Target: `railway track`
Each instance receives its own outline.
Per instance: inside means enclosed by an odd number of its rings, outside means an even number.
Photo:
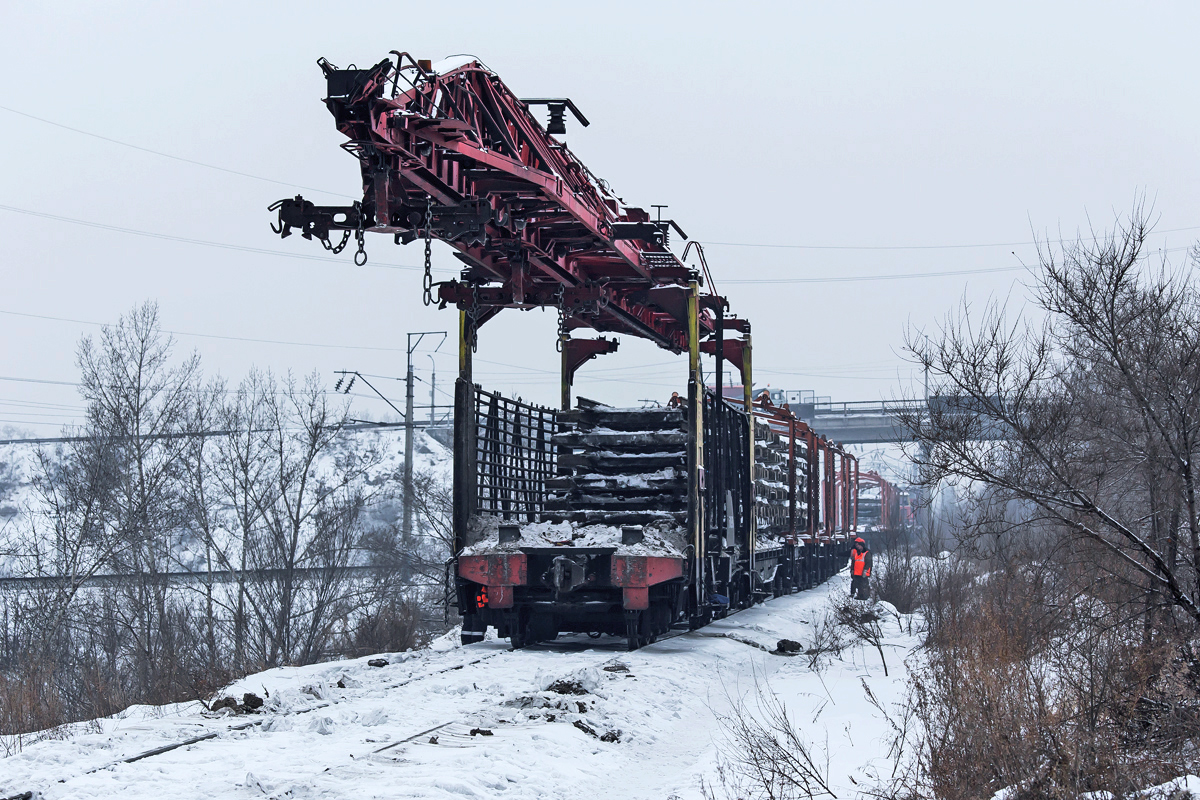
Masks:
[[[575,654],[597,651],[594,658],[574,668],[602,670],[630,656],[624,638],[616,636],[593,639],[582,633],[562,637],[552,644],[546,643],[528,646],[519,650],[499,650],[408,676],[401,680],[383,682],[377,686],[366,688],[386,694],[420,682],[494,661],[553,652]],[[156,758],[181,749],[224,739],[233,734],[275,727],[280,719],[296,718],[341,705],[353,704],[360,696],[347,696],[327,700],[310,706],[279,713],[267,713],[258,718],[227,725],[105,762],[72,776],[59,779],[58,784],[66,784],[83,777]],[[448,742],[472,737],[466,715],[460,715],[367,751],[350,755],[351,759],[357,761],[374,757],[439,733]],[[33,789],[4,796],[0,800],[31,800],[39,795]],[[657,643],[662,643],[698,632],[679,629],[660,636]],[[328,772],[332,767],[325,767],[319,772]]]
[[[355,763],[378,756],[406,745],[433,746],[440,748],[464,748],[476,746],[476,735],[493,736],[492,730],[481,731],[464,715],[425,729],[365,753],[351,756]],[[673,630],[658,637],[655,643],[634,651],[627,650],[626,640],[619,636],[604,637],[602,646],[606,649],[585,667],[575,666],[575,672],[588,668],[598,670],[617,665],[633,656],[652,654],[654,646],[684,637],[702,638],[721,637],[744,644],[750,643],[730,630],[719,635],[702,629],[692,630]],[[542,653],[565,652],[584,652],[597,649],[597,640],[584,634],[564,635],[553,642],[531,645],[508,653],[534,655]],[[573,723],[575,727],[600,741],[610,741],[602,738],[599,732],[580,720]],[[326,767],[318,773],[313,773],[308,780],[314,780],[318,774],[329,773],[339,767]],[[509,731],[520,725],[503,726]],[[349,768],[350,764],[343,764],[340,768]],[[750,627],[738,625],[735,629]],[[396,761],[403,761],[404,757],[398,757]]]
[[[377,670],[357,661],[263,678],[276,710],[253,719],[183,720],[209,726],[201,731],[131,721],[100,739],[82,736],[73,743],[48,743],[32,753],[20,782],[0,782],[1,799],[33,790],[33,797],[105,797],[119,790],[156,796],[174,792],[177,797],[219,797],[245,790],[268,797],[286,797],[303,789],[315,797],[344,797],[350,787],[364,788],[364,796],[389,796],[394,779],[445,790],[446,775],[476,787],[474,792],[504,789],[491,776],[509,774],[542,787],[557,786],[548,775],[588,774],[589,785],[615,770],[621,774],[648,759],[663,763],[657,781],[666,786],[675,770],[690,780],[677,758],[694,758],[711,720],[713,691],[720,700],[722,675],[747,674],[765,656],[769,670],[794,662],[765,655],[781,637],[799,639],[825,592],[811,591],[758,605],[695,631],[673,630],[654,644],[630,653],[623,637],[572,635],[514,651],[492,641]],[[121,745],[123,735],[141,747],[78,771],[57,770],[86,753]],[[527,776],[521,765],[532,756],[552,771]],[[582,692],[554,686],[576,681]],[[344,677],[347,691],[331,688]],[[468,772],[448,765],[475,764]],[[556,787],[544,796],[566,796]],[[309,704],[306,694],[322,695]]]
[[[280,714],[265,715],[261,718],[233,725],[143,751],[99,765],[83,772],[80,776],[93,774],[125,764],[131,764],[182,748],[219,738],[227,734],[250,730],[282,717],[296,717],[351,701],[356,698],[337,698],[308,707]],[[390,691],[430,678],[469,667],[494,658],[506,655],[511,651],[499,651],[463,663],[432,670],[423,675],[411,676],[401,681],[381,687],[383,691]],[[23,792],[0,800],[20,800],[34,796],[30,792]],[[68,783],[73,778],[63,778],[58,783]]]

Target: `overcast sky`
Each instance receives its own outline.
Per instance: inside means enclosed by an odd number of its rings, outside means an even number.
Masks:
[[[368,237],[369,266],[355,268],[348,251],[330,261],[316,243],[273,237],[267,204],[298,192],[320,203],[343,203],[360,193],[359,173],[324,107],[318,56],[341,66],[375,64],[394,48],[434,60],[456,53],[476,54],[520,96],[571,96],[592,126],[568,126],[570,147],[631,205],[665,204],[690,236],[705,242],[718,289],[754,325],[756,381],[851,400],[880,399],[920,388],[900,352],[906,326],[931,326],[961,299],[1026,298],[1020,265],[1034,261],[1033,235],[1072,235],[1089,221],[1105,225],[1144,191],[1159,216],[1153,243],[1179,260],[1200,231],[1196,141],[1200,111],[1196,4],[1003,3],[988,11],[973,3],[412,3],[9,3],[0,35],[6,65],[0,91],[2,283],[0,295],[0,423],[48,436],[77,416],[75,344],[144,299],[155,299],[180,352],[200,351],[207,371],[237,381],[252,365],[322,375],[331,387],[340,368],[403,378],[406,331],[454,329],[456,316],[420,305],[420,244],[397,248],[385,237]],[[482,329],[475,377],[485,386],[550,404],[558,400],[553,314],[507,312]],[[619,353],[590,363],[580,374],[578,393],[617,404],[667,396],[685,380],[686,361],[625,336]],[[439,386],[451,388],[453,339],[432,360],[422,352],[415,365],[424,381],[436,362]],[[261,180],[153,155],[97,136],[268,179]],[[991,269],[971,275],[853,281],[844,278]],[[402,404],[403,384],[384,379],[376,385]],[[361,414],[383,415],[387,406],[362,397]],[[435,247],[435,265],[455,271],[448,249]],[[198,241],[271,251],[217,248]]]

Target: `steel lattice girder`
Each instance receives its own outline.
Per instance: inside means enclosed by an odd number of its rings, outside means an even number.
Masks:
[[[686,285],[702,278],[668,250],[670,228],[683,232],[670,220],[652,220],[644,209],[626,206],[570,152],[566,145],[551,137],[522,101],[495,74],[473,59],[435,70],[395,50],[396,62],[387,59],[368,69],[338,69],[321,60],[329,88],[325,102],[348,141],[342,146],[360,158],[364,191],[363,201],[349,207],[319,207],[299,197],[279,203],[282,236],[296,228],[327,243],[330,231],[390,233],[402,244],[427,236],[449,243],[466,266],[460,279],[436,286],[436,301],[472,311],[477,326],[503,308],[563,307],[568,330],[581,327],[640,336],[678,353],[687,348]],[[699,320],[702,338],[715,331],[713,310],[725,304],[705,303]]]

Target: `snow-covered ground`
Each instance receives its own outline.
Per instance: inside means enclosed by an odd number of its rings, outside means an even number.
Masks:
[[[885,765],[888,726],[866,697],[866,687],[886,706],[901,699],[907,679],[903,659],[917,644],[904,619],[888,615],[883,624],[890,677],[885,677],[877,650],[852,645],[817,673],[806,656],[787,657],[770,653],[782,637],[808,645],[834,594],[845,593],[848,580],[843,573],[814,590],[778,599],[632,653],[623,652],[623,639],[574,637],[516,652],[501,640],[460,647],[447,638],[420,652],[382,655],[390,664],[371,668],[365,659],[267,671],[239,682],[227,694],[270,693],[261,714],[230,716],[208,714],[199,704],[130,709],[119,716],[77,726],[64,738],[39,741],[0,763],[0,797],[33,789],[43,798],[392,797],[451,798],[701,798],[701,781],[715,782],[718,749],[726,745],[716,720],[741,696],[754,705],[755,688],[767,684],[784,700],[822,762],[827,757],[831,787],[839,798],[852,797],[870,786],[872,769]],[[131,763],[119,762],[139,753],[210,733],[218,736]]]

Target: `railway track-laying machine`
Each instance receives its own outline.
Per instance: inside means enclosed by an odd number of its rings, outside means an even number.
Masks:
[[[589,122],[568,98],[519,98],[475,57],[458,57],[435,64],[395,51],[373,67],[341,69],[319,60],[327,82],[325,103],[362,167],[363,199],[348,206],[318,206],[299,196],[275,203],[281,236],[297,232],[337,253],[354,240],[356,263],[365,263],[365,233],[387,233],[399,244],[422,242],[425,250],[424,301],[458,309],[459,375],[455,385],[453,495],[454,576],[464,642],[477,641],[491,625],[518,647],[570,632],[624,635],[631,650],[676,627],[696,627],[767,597],[804,589],[826,579],[844,565],[857,524],[858,461],[781,407],[752,397],[751,328],[714,290],[698,246],[699,269],[690,268],[669,246],[672,234],[687,238],[676,222],[625,204],[571,152],[562,139],[568,112],[583,126]],[[472,380],[472,357],[480,329],[504,308],[557,310],[562,390],[561,409],[541,407],[484,390]],[[640,337],[687,358],[687,392],[664,408],[622,409],[584,400],[571,407],[572,378],[585,362],[618,349],[616,336],[577,336],[580,331]],[[447,242],[464,265],[458,279],[434,284],[430,269],[431,240]],[[715,357],[713,387],[702,381],[701,353]],[[549,114],[545,126],[534,114],[535,107]]]

